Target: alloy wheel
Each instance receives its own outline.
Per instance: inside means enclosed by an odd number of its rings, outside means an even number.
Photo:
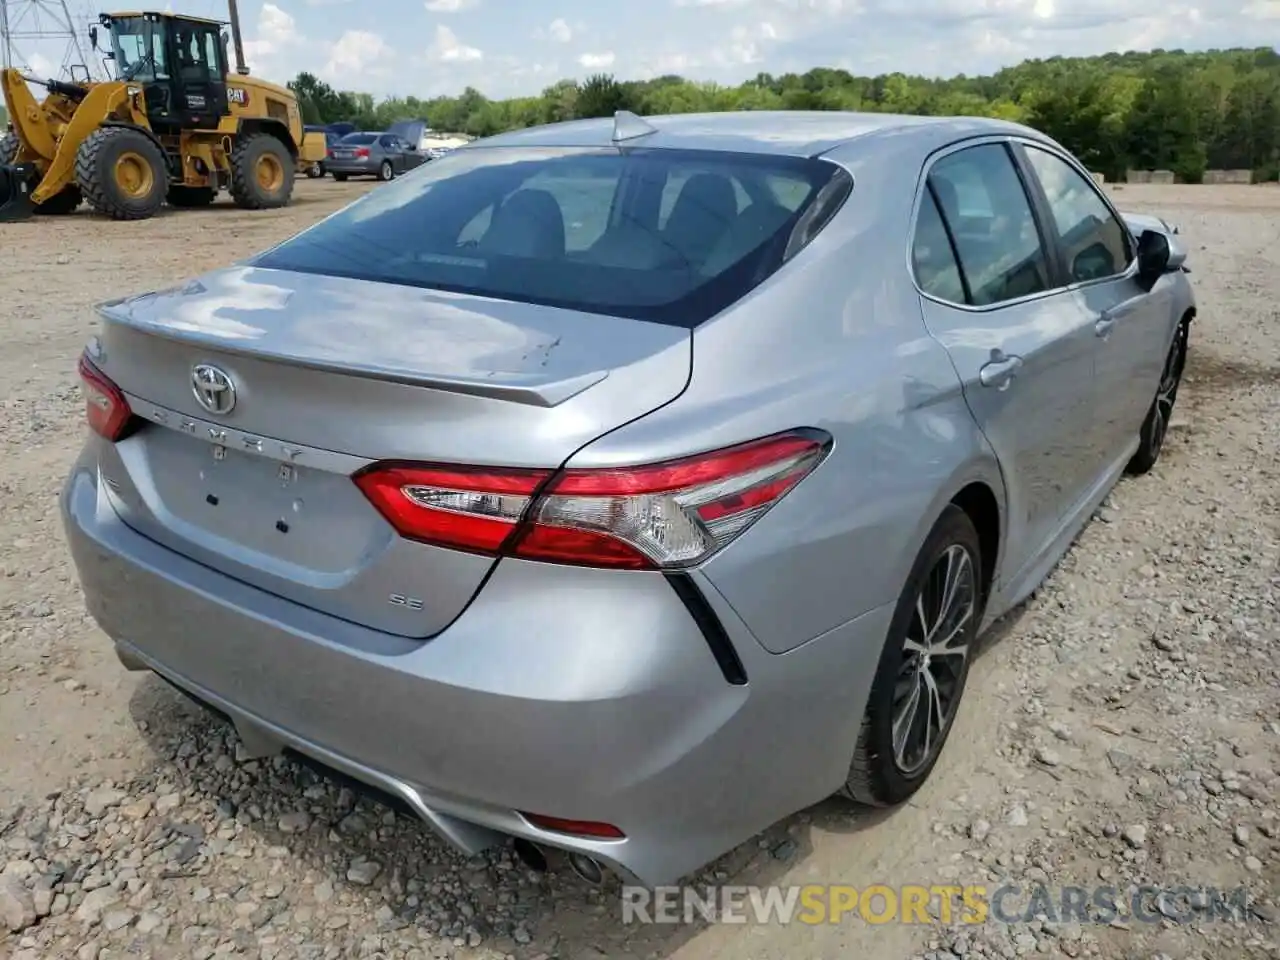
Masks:
[[[892,744],[895,765],[904,776],[911,776],[933,761],[959,703],[966,663],[970,653],[971,623],[978,610],[978,581],[973,557],[964,546],[954,543],[937,557],[917,596],[912,617],[903,646],[903,660],[895,684],[892,709]]]

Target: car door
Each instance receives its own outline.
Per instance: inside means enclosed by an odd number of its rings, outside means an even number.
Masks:
[[[419,147],[410,142],[402,141],[405,161],[405,170],[411,170],[422,165],[427,159],[425,155]]]
[[[1056,268],[1056,251],[1027,192],[1009,143],[989,139],[935,156],[926,172],[913,242],[912,261],[928,331],[948,350],[960,378],[968,406],[999,460],[1008,497],[1004,570],[1014,581],[1042,556],[1091,485],[1096,466],[1081,459],[1093,426],[1092,396],[1094,332]]]
[[[396,146],[396,138],[392,135],[383,135],[378,138],[378,145],[381,160],[390,161],[394,173],[398,174],[403,172],[403,158]]]
[[[1130,231],[1089,177],[1063,154],[1039,145],[1018,145],[1051,213],[1063,267],[1079,308],[1094,326],[1099,343],[1094,364],[1100,449],[1096,455],[1108,461],[1127,455],[1157,390],[1170,332],[1171,303],[1167,285],[1148,293],[1138,284],[1136,246]]]

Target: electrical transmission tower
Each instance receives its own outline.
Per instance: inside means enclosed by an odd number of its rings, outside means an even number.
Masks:
[[[66,0],[0,0],[0,66],[50,73],[53,69],[64,75],[72,65],[88,65],[81,39],[82,30],[73,18]]]

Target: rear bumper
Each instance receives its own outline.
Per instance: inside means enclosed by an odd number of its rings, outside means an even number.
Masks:
[[[90,612],[110,637],[127,667],[152,670],[230,716],[251,752],[262,755],[288,747],[401,798],[453,845],[472,853],[511,835],[596,857],[627,877],[650,885],[685,876],[778,820],[830,794],[844,781],[868,687],[892,611],[878,609],[783,656],[765,652],[706,583],[698,584],[741,659],[748,683],[730,684],[680,595],[661,577],[503,561],[472,605],[443,633],[425,644],[373,631],[306,609],[200,566],[138,534],[121,522],[94,465],[92,441],[63,488],[63,520]],[[519,811],[616,824],[627,839],[604,841],[550,834],[530,824]]]
[[[345,174],[351,176],[372,176],[377,174],[381,166],[380,162],[371,160],[367,161],[358,161],[327,159],[323,161],[326,172]]]

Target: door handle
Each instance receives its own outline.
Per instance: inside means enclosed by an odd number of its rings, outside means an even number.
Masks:
[[[984,387],[994,387],[1001,390],[1006,389],[1010,384],[1023,364],[1022,358],[1018,356],[1003,355],[992,360],[981,367],[979,371],[979,380]]]
[[[1095,323],[1095,334],[1100,337],[1104,338],[1108,336],[1114,326],[1116,321],[1114,317],[1107,313],[1103,313]]]

